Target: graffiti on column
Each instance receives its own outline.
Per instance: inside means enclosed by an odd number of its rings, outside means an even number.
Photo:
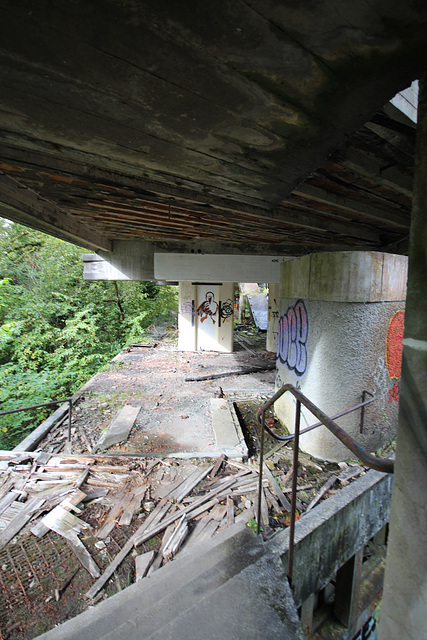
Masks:
[[[401,376],[402,356],[404,328],[405,314],[404,310],[398,310],[392,317],[389,323],[386,339],[386,362],[388,375],[391,380],[396,380],[391,390],[389,390],[389,402],[399,401],[400,391],[399,381]]]
[[[191,315],[193,311],[192,301],[186,301],[181,303],[180,311],[182,315],[188,314]]]
[[[284,314],[279,318],[278,339],[278,348],[277,355],[279,360],[298,376],[304,375],[307,369],[308,363],[308,356],[307,345],[309,334],[309,321],[307,309],[303,300],[298,300],[294,306],[290,306]]]
[[[400,379],[401,375],[403,340],[405,314],[404,310],[398,310],[393,316],[390,321],[386,337],[386,361],[388,374],[390,379]]]
[[[232,317],[234,312],[234,307],[233,300],[229,298],[224,302],[221,305],[221,312],[220,310],[221,318],[224,322],[225,321]]]
[[[205,300],[198,306],[197,313],[200,317],[200,321],[202,324],[205,320],[210,318],[215,325],[214,315],[216,316],[218,309],[218,304],[215,300],[213,292],[208,291],[205,295]]]

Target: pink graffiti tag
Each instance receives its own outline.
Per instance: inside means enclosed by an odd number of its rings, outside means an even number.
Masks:
[[[285,313],[280,317],[279,322],[278,348],[277,355],[280,362],[286,365],[289,370],[294,370],[297,376],[302,376],[306,371],[308,364],[308,359],[307,344],[309,333],[309,326],[308,313],[305,304],[303,300],[298,300],[294,306],[290,306]]]

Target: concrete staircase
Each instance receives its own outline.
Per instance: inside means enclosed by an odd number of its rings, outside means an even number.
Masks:
[[[217,638],[255,640],[301,640],[305,638],[280,557],[268,551],[268,546],[244,524],[237,524],[213,538],[203,549],[184,552],[175,560],[153,574],[58,627],[40,636],[39,640],[130,640],[153,639],[212,640]]]

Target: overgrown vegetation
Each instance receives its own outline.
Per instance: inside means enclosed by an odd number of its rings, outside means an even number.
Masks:
[[[82,275],[82,255],[86,250],[10,222],[0,219],[0,412],[67,397],[73,393],[130,341],[142,340],[148,327],[170,317],[171,311],[177,308],[177,287],[158,286],[150,282],[84,282]],[[6,449],[14,446],[51,412],[52,407],[34,412],[18,413],[0,417],[0,448]]]

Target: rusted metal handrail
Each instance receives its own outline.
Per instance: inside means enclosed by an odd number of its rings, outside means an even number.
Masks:
[[[72,410],[72,402],[73,398],[66,398],[68,399],[57,400],[39,404],[29,406],[17,409],[5,411],[0,411],[0,416],[7,415],[24,411],[40,408],[42,407],[68,403],[68,441],[71,442],[71,432]]]
[[[349,409],[343,411],[331,417],[330,420],[335,420],[351,413],[359,409],[361,409],[360,433],[363,433],[364,407],[374,402],[375,400],[375,395],[366,390],[362,390],[362,402]],[[295,434],[291,434],[286,436],[280,436],[272,431],[265,423],[264,428],[274,439],[281,441],[289,441],[295,438]],[[307,427],[300,431],[300,435],[307,433],[316,428],[322,426],[323,422],[319,421],[314,424]],[[364,401],[365,394],[371,395],[371,399]]]
[[[264,434],[266,429],[275,437],[282,440],[282,437],[278,437],[265,426],[265,413],[283,394],[289,391],[296,399],[295,430],[293,435],[294,443],[293,469],[291,499],[291,517],[289,535],[288,570],[288,579],[292,585],[292,574],[294,543],[297,479],[300,427],[301,404],[305,406],[320,422],[304,430],[305,432],[323,424],[351,451],[368,467],[387,473],[394,473],[394,461],[390,459],[382,459],[369,453],[345,431],[305,396],[291,384],[285,384],[257,411],[257,418],[261,429],[258,501],[257,524],[257,534],[260,533],[263,465],[264,451]],[[374,400],[372,399],[360,404],[355,408],[362,408]],[[342,416],[356,409],[354,408],[341,413]]]

